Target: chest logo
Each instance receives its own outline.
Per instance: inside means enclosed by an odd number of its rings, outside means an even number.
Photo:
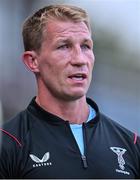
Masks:
[[[36,156],[32,154],[29,155],[33,162],[35,162],[35,164],[33,164],[33,167],[39,167],[44,166],[48,166],[52,165],[52,163],[48,161],[50,157],[50,153],[48,152],[47,152],[43,155],[42,159],[41,159]]]
[[[118,163],[121,170],[124,170],[125,169],[124,164],[125,166],[125,161],[123,157],[123,155],[126,151],[127,150],[122,148],[116,147],[110,147],[110,148],[113,152],[117,154],[118,158]]]
[[[123,148],[117,147],[110,147],[110,148],[117,156],[118,164],[120,169],[116,169],[116,173],[117,172],[129,175],[130,173],[126,171],[123,170],[125,170],[125,166],[123,165],[125,165],[125,161],[123,157],[123,156],[127,150]]]

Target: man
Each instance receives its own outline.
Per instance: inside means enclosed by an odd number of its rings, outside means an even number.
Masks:
[[[25,64],[35,75],[37,83],[37,96],[33,98],[31,102],[25,110],[21,112],[14,118],[5,124],[1,129],[2,137],[2,141],[0,159],[0,178],[6,178],[69,178],[86,178],[140,178],[140,139],[134,134],[110,119],[99,112],[97,105],[90,99],[85,97],[90,84],[92,76],[92,70],[94,65],[93,42],[91,38],[91,31],[87,14],[84,10],[77,7],[62,5],[55,5],[42,8],[26,20],[23,26],[23,38],[25,50],[23,54],[23,60]]]

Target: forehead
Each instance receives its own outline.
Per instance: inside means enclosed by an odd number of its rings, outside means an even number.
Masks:
[[[91,33],[88,28],[86,24],[83,22],[77,22],[67,21],[53,20],[55,21],[51,21],[47,22],[47,27],[44,31],[44,37],[45,37],[50,40],[54,39],[56,40],[60,38],[64,38],[65,39],[69,37],[69,38],[71,37],[80,38],[84,38],[91,39]]]

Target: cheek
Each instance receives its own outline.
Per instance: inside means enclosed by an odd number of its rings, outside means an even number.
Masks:
[[[95,57],[93,53],[91,53],[87,54],[87,56],[89,61],[89,65],[92,70],[94,65],[95,59]]]
[[[54,69],[55,72],[60,73],[57,75],[62,74],[62,72],[66,71],[67,68],[71,57],[70,54],[65,52],[66,53],[62,52],[60,53],[56,53],[54,56],[53,60],[53,64],[51,64],[50,66],[50,68]],[[51,65],[53,66],[52,68]]]
[[[44,58],[45,59],[41,59],[40,63],[39,61],[39,66],[40,76],[44,79],[48,78],[47,77],[51,78],[51,74],[54,74],[55,71],[53,66],[52,63],[49,62],[48,59]]]
[[[43,63],[42,64],[41,66],[43,74],[45,74],[47,76],[51,79],[54,79],[52,78],[56,79],[60,78],[60,77],[62,73],[65,68],[64,60],[64,56],[55,56],[54,58],[52,57],[47,60]]]
[[[66,62],[72,55],[72,51],[68,48],[66,49],[62,49],[54,51],[52,55],[53,57],[54,58],[60,61],[62,60]]]

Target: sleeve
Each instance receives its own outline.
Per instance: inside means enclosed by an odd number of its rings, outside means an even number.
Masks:
[[[140,179],[140,136],[138,136],[137,139],[136,144],[137,148],[138,162],[138,172],[139,174],[137,178]]]
[[[0,146],[0,178],[3,179],[13,178],[17,178],[19,173],[18,171],[20,163],[19,158],[19,152],[21,148],[20,147],[18,143],[13,138],[2,132],[1,131]]]

